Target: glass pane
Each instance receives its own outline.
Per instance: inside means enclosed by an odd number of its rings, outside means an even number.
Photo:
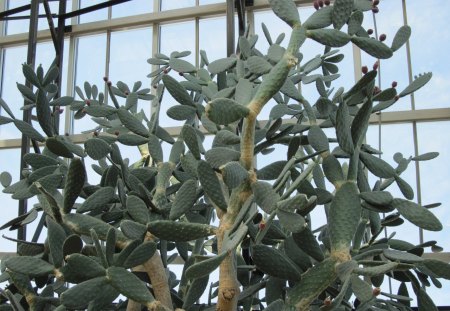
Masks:
[[[160,28],[160,52],[168,56],[174,51],[183,51],[187,50],[192,52],[188,57],[181,58],[195,65],[195,25],[193,21],[180,23],[163,25]],[[164,127],[171,126],[179,126],[183,124],[178,121],[176,121],[168,117],[166,113],[167,109],[178,103],[172,98],[168,92],[165,91],[162,102],[162,107],[160,112],[159,121],[160,126]],[[172,70],[170,73],[176,80],[184,80],[184,78],[180,77],[178,73]]]
[[[126,83],[131,90],[135,82],[142,81],[142,88],[150,88],[150,80],[147,76],[151,70],[151,66],[145,61],[152,56],[152,28],[144,28],[138,29],[111,33],[111,45],[110,54],[109,77],[114,84],[118,81]],[[150,102],[146,101],[141,101],[142,107],[147,114],[150,112]]]
[[[112,8],[112,18],[115,18],[135,15],[153,12],[153,0],[134,0],[131,2],[127,2],[120,4],[114,5]]]
[[[102,35],[88,36],[78,38],[77,54],[76,73],[75,85],[80,87],[83,91],[83,86],[85,81],[97,85],[99,92],[104,92],[104,83],[103,78],[105,74],[106,41],[106,34],[100,34]],[[91,120],[89,116],[86,116],[80,120],[74,120],[74,133],[78,133],[95,128],[96,124]]]
[[[13,47],[4,49],[3,76],[1,97],[9,106],[13,114],[18,118],[22,119],[23,111],[19,109],[24,105],[24,101],[17,88],[16,82],[23,84],[26,82],[22,72],[22,64],[26,62],[27,54],[27,46],[20,46],[18,47]],[[12,123],[0,126],[0,134],[2,139],[19,138],[21,134]],[[6,112],[0,109],[0,115],[9,117]]]
[[[425,6],[421,1],[407,1],[408,22],[412,29],[412,35],[410,40],[413,74],[417,75],[424,72],[433,72],[433,77],[429,83],[422,89],[415,93],[415,104],[417,109],[438,108],[449,107],[448,92],[450,85],[450,63],[442,58],[442,52],[450,41],[450,35],[448,31],[440,31],[448,26],[448,12],[450,12],[450,1],[428,0]]]
[[[29,32],[29,19],[21,19],[17,20],[10,20],[6,22],[6,34],[9,35],[13,34]],[[30,1],[26,0],[9,0],[8,3],[8,9],[12,9],[20,7],[26,5],[30,4]],[[30,14],[30,10],[29,10],[12,15],[12,16],[18,17],[16,16],[29,16]]]
[[[403,25],[402,0],[393,0],[391,1],[381,1],[379,5],[380,14],[365,13],[363,25],[365,29],[375,29],[373,15],[376,19],[376,23],[378,36],[385,34],[387,38],[385,42],[389,47],[398,29]],[[397,88],[399,92],[405,88],[409,83],[406,49],[406,45],[394,53],[394,56],[389,59],[380,61],[381,89],[390,88],[394,80],[399,84]],[[403,97],[392,106],[384,111],[390,111],[411,110],[410,97]],[[374,63],[378,60],[362,51],[361,56],[362,65],[367,67],[371,70]],[[414,29],[412,36],[415,36]],[[375,32],[372,36],[375,36]]]
[[[395,168],[397,167],[397,163],[393,160],[393,155],[398,152],[401,152],[405,158],[407,158],[414,155],[414,149],[412,125],[410,124],[381,125],[381,149],[383,153],[381,158]],[[393,232],[396,232],[396,238],[405,240],[413,244],[419,244],[419,228],[408,221],[406,219],[403,225],[396,227],[388,227],[387,233],[388,235]],[[417,188],[416,183],[416,179],[414,163],[411,163],[406,171],[401,174],[401,178],[405,180],[414,190],[415,194]],[[367,143],[376,149],[380,149],[378,137],[379,133],[379,127],[374,125],[369,127],[367,135]],[[404,198],[404,197],[396,183],[394,183],[385,190],[389,191],[396,198]],[[378,179],[373,174],[369,174],[369,182],[372,187]],[[417,194],[416,194],[413,201],[417,200]]]
[[[199,44],[200,50],[205,50],[209,60],[211,62],[220,58],[226,57],[227,49],[227,44],[226,40],[227,34],[226,25],[226,21],[225,17],[217,17],[219,18],[201,19],[199,22]],[[218,40],[218,38],[223,38],[223,40]]]
[[[103,20],[108,19],[108,8],[104,8],[99,10],[98,10],[81,15],[80,16],[79,22],[81,23],[85,23],[99,21]],[[80,8],[84,8],[92,6],[104,2],[104,0],[80,0]]]
[[[161,0],[161,5],[160,3],[161,9],[162,11],[167,10],[177,9],[195,6],[195,0],[180,0],[176,1],[170,0]]]
[[[200,0],[199,3],[199,5],[213,4],[218,3],[222,3],[227,1],[223,0]]]
[[[425,240],[437,240],[439,245],[443,247],[447,253],[450,249],[450,241],[448,238],[450,234],[450,214],[447,207],[450,206],[450,199],[448,195],[448,189],[450,189],[450,182],[448,176],[448,159],[450,159],[450,139],[449,135],[442,135],[450,130],[450,122],[445,122],[423,123],[418,123],[419,154],[430,152],[440,152],[439,156],[433,160],[420,162],[420,172],[422,196],[422,201],[424,205],[439,202],[443,205],[432,210],[441,221],[445,229],[440,232],[434,232],[424,231]]]
[[[20,149],[9,149],[5,150],[1,150],[0,155],[2,159],[0,162],[0,173],[6,171],[10,173],[12,177],[12,183],[16,183],[19,179],[20,163],[18,160],[20,157]],[[12,194],[6,194],[0,191],[0,199],[2,203],[2,208],[0,214],[0,225],[4,224],[18,215],[18,201],[11,198]],[[16,245],[15,243],[2,238],[0,245],[0,252],[16,252]],[[16,237],[16,231],[11,232],[7,229],[3,229],[5,230],[0,230],[0,236],[4,234],[5,235],[11,237]],[[1,129],[5,126],[3,124],[0,128]],[[1,136],[3,137],[3,132]],[[3,190],[3,187],[0,188]]]

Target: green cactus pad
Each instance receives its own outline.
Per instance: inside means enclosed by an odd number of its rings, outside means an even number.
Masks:
[[[47,274],[52,274],[55,269],[55,267],[49,263],[43,260],[36,257],[24,256],[17,257],[13,257],[6,260],[5,263],[5,267],[15,272],[25,274],[31,277],[44,276],[49,275]]]
[[[241,119],[245,117],[249,114],[249,109],[231,99],[223,98],[218,98],[208,103],[206,107],[206,114],[209,119],[217,124],[222,125],[226,125],[232,123]]]
[[[114,188],[110,187],[103,187],[101,188],[100,188],[87,198],[82,204],[82,205],[77,208],[77,212],[80,213],[101,209],[103,208],[114,199],[114,195],[115,191]]]
[[[170,107],[167,111],[167,115],[171,118],[175,120],[182,121],[190,119],[194,117],[196,113],[196,109],[194,107],[185,105],[177,105]]]
[[[123,108],[121,108],[117,110],[117,114],[120,120],[125,127],[132,132],[136,134],[144,137],[148,137],[149,136],[149,132],[147,128],[131,113],[127,110]]]
[[[133,220],[144,225],[148,223],[149,219],[149,210],[145,202],[140,198],[136,196],[130,195],[127,198],[126,204],[128,212]]]
[[[83,162],[79,158],[75,158],[70,163],[65,186],[64,190],[63,211],[65,213],[70,213],[71,210],[83,187],[86,179],[86,173],[85,168]]]
[[[308,30],[325,28],[331,25],[332,23],[332,16],[333,8],[332,6],[328,6],[316,11],[303,23],[303,27]]]
[[[372,192],[364,192],[360,193],[360,197],[365,201],[370,204],[375,205],[388,205],[392,203],[393,198],[390,192],[384,191],[376,191]]]
[[[188,268],[187,269],[185,273],[186,277],[190,279],[198,279],[210,274],[212,272],[218,267],[228,254],[224,252],[216,256],[205,259],[192,265]]]
[[[228,187],[229,189],[233,189],[239,186],[244,180],[248,178],[248,173],[245,169],[239,162],[235,161],[236,162],[231,162],[227,163],[224,167],[221,168],[224,182]]]
[[[386,162],[383,160],[377,157],[365,152],[361,152],[360,154],[360,158],[361,160],[364,164],[375,176],[383,178],[391,178],[396,176],[396,172],[395,169]]]
[[[274,248],[261,244],[257,244],[252,247],[252,256],[254,264],[262,271],[267,274],[278,278],[291,280],[294,281],[299,281],[301,278],[301,271],[297,267],[285,254],[278,250]]]
[[[442,224],[436,216],[427,209],[411,201],[406,200],[402,199],[394,199],[391,203],[392,207],[397,209],[401,215],[412,223],[421,228],[426,230],[433,231],[439,231],[443,228]]]
[[[189,241],[194,240],[206,237],[215,234],[216,229],[209,225],[196,223],[180,222],[161,220],[148,223],[147,227],[148,231],[156,236],[161,239],[171,241]]]
[[[351,154],[354,152],[354,147],[350,129],[351,121],[349,112],[347,104],[345,102],[341,102],[337,110],[336,115],[336,134],[339,145],[346,153]]]
[[[330,207],[329,214],[329,234],[331,242],[331,246],[332,250],[337,250],[348,249],[355,233],[361,216],[361,206],[358,188],[354,182],[347,182],[342,184],[340,188],[338,188]]]
[[[53,263],[56,268],[62,267],[63,257],[63,246],[66,239],[66,233],[62,226],[60,225],[54,220],[47,215],[46,220],[48,232],[48,242],[50,250],[50,254]]]
[[[252,56],[248,58],[247,63],[249,70],[252,73],[259,76],[267,73],[272,69],[272,65],[266,60],[262,57],[258,56]]]
[[[14,124],[21,133],[31,139],[39,142],[43,142],[46,141],[45,137],[43,136],[28,123],[18,119],[14,119]]]
[[[215,172],[209,164],[205,161],[201,160],[198,164],[197,171],[198,177],[201,184],[206,194],[220,209],[225,210],[227,209],[227,203],[225,199],[222,191],[222,187],[217,176]]]
[[[72,152],[64,142],[62,138],[55,136],[56,137],[51,137],[46,140],[46,147],[53,153],[59,156],[61,156],[67,158],[73,158],[74,156]]]
[[[326,259],[310,269],[302,275],[302,280],[296,284],[293,288],[288,291],[287,303],[292,306],[295,306],[299,310],[308,310],[310,303],[316,299],[318,295],[330,285],[337,277],[335,270],[336,261],[332,259]]]
[[[128,133],[123,133],[125,134],[120,134],[117,138],[117,139],[121,144],[129,146],[137,146],[145,144],[148,142],[148,139],[139,135]]]
[[[357,147],[361,146],[366,134],[373,105],[372,100],[367,100],[360,108],[357,113],[352,123],[351,129],[351,133],[354,146]]]
[[[217,74],[228,70],[232,68],[236,63],[238,58],[234,58],[230,57],[228,58],[224,58],[216,60],[212,62],[208,65],[208,69],[210,73],[215,74]]]
[[[90,157],[95,160],[99,160],[105,157],[111,152],[111,148],[109,144],[105,141],[101,139],[97,138],[92,138],[87,140],[84,144],[85,150],[86,152],[89,156]]]
[[[348,21],[348,34],[351,35],[351,36],[356,34],[361,28],[362,23],[364,18],[362,11],[356,10],[351,15]]]
[[[214,168],[218,168],[223,165],[227,164],[229,162],[234,161],[238,161],[241,155],[240,152],[230,148],[224,147],[214,147],[206,152],[205,154],[205,158],[208,163]]]
[[[413,82],[400,93],[399,96],[402,97],[406,96],[416,91],[422,87],[430,81],[432,77],[432,73],[430,71],[429,73],[425,73],[420,75],[416,78],[415,78]]]
[[[131,253],[126,259],[122,266],[125,268],[132,268],[142,264],[149,260],[155,253],[157,249],[157,244],[153,242],[144,242],[144,243],[135,248]]]
[[[195,129],[192,126],[185,124],[182,129],[181,132],[181,136],[189,149],[196,159],[199,160],[200,158],[200,150],[196,132],[195,133]]]
[[[350,40],[350,36],[343,32],[336,29],[317,29],[313,30],[307,30],[307,37],[312,39],[323,45],[334,47],[341,47],[347,44]]]
[[[363,303],[373,298],[372,287],[372,286],[365,281],[361,279],[357,276],[352,274],[351,279],[351,283],[352,289],[355,294],[356,297]]]
[[[300,19],[299,14],[297,8],[295,4],[292,0],[269,0],[270,6],[271,4],[272,9],[277,16],[284,21],[290,26],[292,27],[295,25],[300,23]]]
[[[324,158],[323,159],[322,165],[323,171],[326,177],[331,183],[335,184],[336,182],[343,181],[344,179],[344,175],[339,161],[334,156],[330,154]]]
[[[130,299],[140,303],[144,305],[148,304],[154,301],[154,298],[143,282],[136,276],[125,269],[120,267],[111,267],[107,269],[107,278],[111,285],[115,288],[122,294]]]
[[[450,264],[444,262],[439,260],[433,259],[425,259],[421,264],[423,265],[432,272],[438,277],[450,280]]]
[[[185,60],[173,57],[171,57],[169,61],[169,66],[174,70],[181,73],[194,73],[197,71],[196,67],[191,64]]]
[[[411,30],[410,26],[406,25],[402,25],[399,29],[395,35],[391,46],[391,50],[395,52],[396,51],[402,47],[409,39],[411,35]]]
[[[102,292],[104,287],[108,285],[108,281],[106,277],[102,276],[104,277],[99,277],[88,280],[75,286],[70,288],[61,294],[61,302],[64,307],[71,309],[84,309],[89,302],[97,298]]]
[[[383,43],[375,39],[371,38],[363,37],[359,37],[353,36],[352,38],[351,36],[351,41],[360,48],[370,55],[376,58],[382,59],[386,59],[392,57],[393,53],[393,51],[387,46]]]
[[[197,188],[197,182],[193,180],[188,180],[184,182],[176,194],[172,206],[170,210],[169,219],[172,220],[176,220],[187,212],[194,204],[197,198],[196,190]]]
[[[184,87],[177,81],[172,77],[168,75],[163,75],[162,80],[164,84],[164,85],[175,100],[179,103],[183,105],[187,105],[191,106],[196,107],[196,106],[192,99]]]
[[[356,268],[354,269],[354,273],[364,276],[373,277],[386,273],[395,269],[398,265],[398,263],[394,262],[391,262],[377,266],[361,268]]]
[[[353,10],[354,0],[336,0],[333,5],[332,17],[333,25],[335,29],[340,29],[347,22],[351,15]]]
[[[60,269],[64,279],[66,282],[75,283],[80,283],[93,278],[98,277],[105,276],[106,271],[102,265],[98,261],[91,257],[76,253],[66,256],[66,265]]]
[[[324,255],[320,246],[318,242],[313,234],[309,228],[305,228],[304,230],[292,234],[292,237],[297,246],[308,255],[320,262],[324,260]]]
[[[256,203],[267,213],[270,214],[276,207],[277,202],[280,200],[280,196],[275,191],[272,187],[268,182],[258,181],[252,184],[252,188]]]

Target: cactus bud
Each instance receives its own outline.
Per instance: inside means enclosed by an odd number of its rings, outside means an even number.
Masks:
[[[320,6],[319,7],[319,3],[317,0],[315,1],[314,2],[314,8],[317,10],[319,10]]]
[[[379,40],[382,42],[386,40],[386,34],[382,34],[379,36]]]
[[[376,61],[373,66],[373,70],[378,70],[379,66],[379,61]]]
[[[363,74],[367,74],[368,72],[368,67],[367,66],[363,66],[362,69],[361,68]]]
[[[125,91],[125,95],[128,96],[129,94],[129,92],[127,91]]]
[[[397,82],[395,81],[393,81],[391,85],[393,89],[394,88],[397,87]]]
[[[114,134],[117,136],[120,134],[119,131],[115,131]]]
[[[319,5],[321,8],[325,5],[324,4],[323,0],[319,0]]]
[[[329,296],[325,298],[324,303],[325,306],[331,306],[332,302],[332,300],[330,296]]]
[[[90,106],[91,103],[90,100],[86,100],[85,102],[87,106]]]
[[[373,0],[373,6],[377,6],[378,5],[380,1],[378,0]]]
[[[264,229],[266,225],[264,220],[262,220],[259,224],[258,226],[260,231],[264,230]]]
[[[107,76],[104,76],[103,79],[104,82],[107,82],[109,80]]]
[[[58,109],[59,114],[62,114],[64,111],[64,109],[60,109],[62,108]]]
[[[262,217],[263,217],[261,213],[258,213],[253,219],[253,223],[256,224],[260,223],[262,221]]]
[[[180,77],[181,76],[184,76],[184,73],[183,72],[179,72]]]
[[[168,72],[168,69],[164,69],[163,72],[165,74],[169,73]]]
[[[367,32],[369,35],[372,35],[374,31],[372,30],[374,29],[368,29]]]
[[[372,12],[375,14],[379,12],[379,8],[377,6],[373,6],[375,7],[372,7]]]
[[[107,84],[108,86],[112,86],[112,82],[109,80],[108,79]]]
[[[96,131],[94,131],[93,134],[93,136],[97,137],[98,136],[98,132]]]
[[[372,292],[373,294],[373,296],[377,296],[380,295],[381,291],[382,290],[378,287],[374,287]]]
[[[325,0],[324,2],[326,6],[329,6],[331,2],[329,1],[331,0]]]

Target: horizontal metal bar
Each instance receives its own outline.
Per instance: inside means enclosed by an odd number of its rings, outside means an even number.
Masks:
[[[401,111],[385,112],[381,113],[381,124],[387,124],[418,122],[443,121],[450,121],[450,108],[437,108],[435,109],[427,109],[408,111]],[[21,144],[21,139],[7,139],[5,140],[0,140],[0,149],[7,149],[20,148]],[[69,136],[73,143],[82,143],[89,138],[92,137],[92,134],[78,134]],[[164,127],[169,134],[173,136],[178,136],[182,128],[177,126],[175,127]],[[380,115],[373,115],[370,119],[370,124],[378,124]],[[263,127],[267,124],[268,120],[262,120],[259,124]],[[285,119],[283,123],[292,123],[296,120]],[[204,128],[200,127],[200,130],[207,135],[207,131]]]
[[[131,0],[110,0],[105,2],[104,2],[94,5],[87,7],[71,12],[61,15],[60,17],[65,19],[74,17],[91,12],[101,9],[105,8],[118,4],[130,1]]]
[[[202,18],[220,15],[225,15],[226,11],[226,3],[212,4],[186,8],[163,11],[137,15],[133,16],[82,24],[72,26],[72,32],[69,34],[76,36],[104,32],[107,30],[112,30],[132,28],[148,26],[158,23],[160,24],[172,22],[177,22],[194,19],[195,17]],[[28,38],[26,33],[4,36],[0,36],[0,47],[16,46],[26,44]],[[252,10],[268,9],[269,5],[267,0],[255,0]],[[38,32],[38,41],[45,41],[51,39],[51,35],[49,30],[43,30]],[[311,5],[309,0],[295,0],[296,4],[299,6]]]

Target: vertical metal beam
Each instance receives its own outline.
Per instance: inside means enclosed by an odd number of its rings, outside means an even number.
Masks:
[[[29,27],[29,35],[27,57],[27,64],[34,68],[35,58],[36,54],[37,32],[38,24],[39,4],[39,0],[31,0],[30,22]],[[30,141],[28,137],[22,134],[21,151],[21,158],[20,173],[20,179],[23,179],[22,171],[27,166],[23,160],[24,155],[30,151]],[[19,203],[18,214],[21,215],[27,212],[27,200],[20,200]],[[26,240],[26,227],[22,227],[18,229],[17,236],[19,240]],[[23,113],[23,121],[31,124],[31,110],[25,110]],[[32,84],[26,81],[26,86],[32,89]],[[35,147],[37,147],[37,143]]]
[[[234,39],[235,35],[234,18],[234,0],[227,0],[226,18],[227,36],[227,56],[229,56],[235,53],[235,44]]]

